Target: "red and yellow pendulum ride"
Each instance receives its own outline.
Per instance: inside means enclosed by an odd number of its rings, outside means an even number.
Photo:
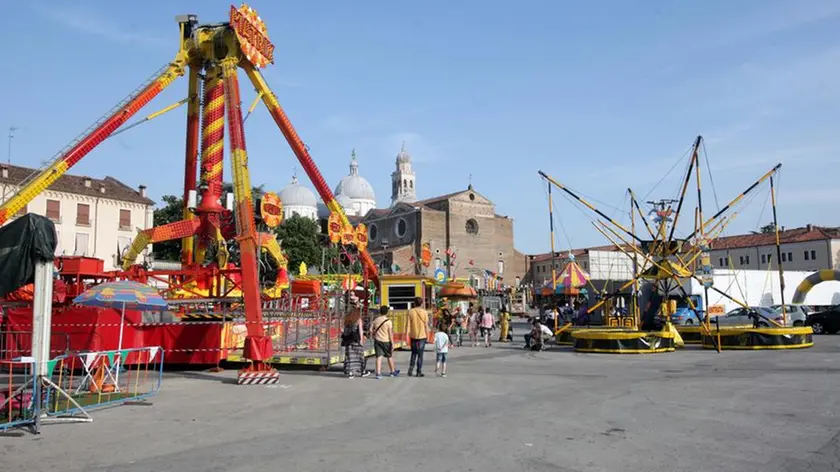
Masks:
[[[202,270],[208,249],[216,247],[215,261],[220,269],[228,266],[224,240],[236,239],[241,253],[240,271],[247,329],[243,357],[250,361],[250,365],[239,372],[239,383],[272,383],[277,381],[277,374],[269,364],[273,351],[271,340],[264,332],[257,257],[260,248],[267,250],[284,267],[285,261],[275,237],[256,232],[237,69],[244,70],[327,207],[347,227],[350,223],[275,96],[258,70],[274,62],[274,45],[269,41],[265,24],[249,6],[243,4],[239,9],[231,5],[229,23],[199,25],[195,14],[178,17],[181,35],[179,50],[174,60],[58,155],[45,169],[23,182],[18,192],[0,207],[0,226],[8,220],[121,126],[177,78],[188,72],[189,79],[184,190],[184,220],[142,231],[135,239],[123,261],[123,268],[128,276],[143,270],[134,264],[138,256],[148,244],[182,238],[182,263],[184,273],[193,277]],[[225,121],[227,126],[234,191],[234,206],[232,211],[222,206]],[[378,269],[367,251],[360,247],[359,256],[367,278],[377,284]],[[200,177],[197,183],[200,114],[202,118],[200,149]],[[201,198],[197,205],[190,205],[196,194]],[[203,100],[198,99],[203,87]]]

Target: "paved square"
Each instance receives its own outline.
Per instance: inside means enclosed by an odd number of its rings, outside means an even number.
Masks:
[[[232,384],[235,373],[169,373],[153,407],[128,406],[94,413],[96,423],[46,426],[41,437],[0,438],[0,464],[8,471],[260,471],[289,470],[316,471],[426,470],[443,471],[763,471],[832,471],[840,469],[840,394],[840,336],[821,336],[813,350],[717,353],[694,348],[652,356],[622,356],[573,353],[568,347],[535,354],[510,345],[451,350],[448,378],[433,377],[433,352],[426,352],[427,378],[345,379],[337,372],[292,371],[285,374],[279,387],[245,387]],[[399,353],[397,360],[404,373],[408,355]]]

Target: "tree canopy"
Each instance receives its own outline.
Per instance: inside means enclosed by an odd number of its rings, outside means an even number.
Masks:
[[[183,219],[183,198],[172,195],[165,195],[161,198],[165,205],[154,210],[153,215],[154,226],[159,226],[178,221]],[[153,244],[153,255],[156,260],[169,261],[180,261],[181,241],[179,238],[178,240],[168,241]]]
[[[321,246],[319,242],[319,223],[309,218],[294,215],[285,220],[277,227],[275,231],[283,249],[289,259],[289,272],[298,273],[300,263],[304,262],[309,267],[319,267],[321,260]]]

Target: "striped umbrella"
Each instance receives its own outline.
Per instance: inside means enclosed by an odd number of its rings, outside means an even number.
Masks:
[[[122,351],[123,336],[125,320],[125,309],[144,311],[166,309],[168,305],[165,299],[152,287],[133,281],[116,281],[98,285],[90,288],[75,298],[73,302],[80,305],[116,309],[121,309],[121,316],[118,345],[118,352]],[[119,359],[115,365],[116,384],[118,385],[119,371],[119,365],[122,359]]]
[[[133,281],[117,281],[102,284],[92,287],[75,298],[73,302],[80,305],[106,308],[138,310],[142,311],[166,309],[168,305],[161,295],[152,287]]]

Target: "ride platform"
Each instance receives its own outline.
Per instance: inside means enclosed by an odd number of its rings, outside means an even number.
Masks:
[[[609,326],[574,326],[567,328],[561,328],[555,335],[555,343],[559,345],[568,346],[575,346],[575,333],[583,331],[621,332],[628,331],[628,328]]]
[[[695,325],[675,325],[676,329],[682,337],[685,344],[698,345],[702,343],[702,339],[703,327]]]
[[[675,334],[667,330],[653,332],[624,329],[581,329],[574,333],[574,348],[575,352],[621,354],[648,354],[670,352],[675,350]]]
[[[809,327],[784,327],[778,328],[728,327],[718,330],[712,330],[711,336],[706,335],[702,336],[702,346],[706,349],[716,349],[716,343],[719,335],[721,350],[760,350],[801,349],[813,347],[813,330]]]

